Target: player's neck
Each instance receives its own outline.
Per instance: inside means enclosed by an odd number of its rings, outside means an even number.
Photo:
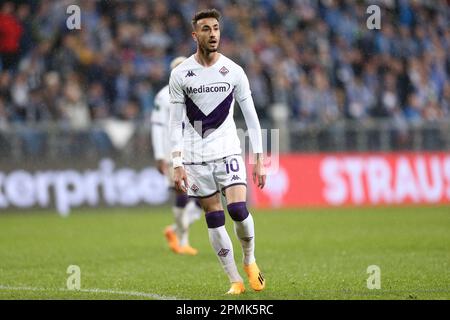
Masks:
[[[205,67],[209,67],[213,65],[220,57],[220,53],[216,52],[205,52],[199,49],[198,49],[194,56],[195,60],[201,65]]]

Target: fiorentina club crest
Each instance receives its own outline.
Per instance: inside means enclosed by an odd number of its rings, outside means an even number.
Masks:
[[[228,249],[221,248],[221,249],[217,254],[222,257],[226,257],[228,254],[230,250]]]
[[[219,71],[224,77],[229,71],[224,65]]]

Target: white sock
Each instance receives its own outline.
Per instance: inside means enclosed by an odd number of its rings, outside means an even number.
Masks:
[[[180,239],[182,235],[183,231],[183,220],[182,222],[183,216],[183,212],[184,208],[177,207],[173,206],[172,209],[174,215],[175,221],[175,227],[174,229],[177,235],[178,239]]]
[[[188,234],[188,229],[184,229],[186,230],[181,230],[181,231],[179,235],[179,246],[182,247],[189,245]]]
[[[177,235],[177,238],[179,235],[179,231],[178,218],[179,220],[183,209],[178,207],[174,207],[176,206],[172,207],[172,210],[175,222],[172,226],[173,229]]]
[[[176,207],[172,207],[175,215],[175,220],[177,228],[177,235],[179,239],[179,244],[181,247],[185,246],[189,244],[188,238],[189,224],[189,214],[186,209],[187,209],[187,206],[183,208]]]
[[[222,266],[230,281],[231,282],[244,282],[238,271],[234,258],[233,248],[231,240],[226,230],[225,226],[221,226],[216,228],[208,228],[209,239],[212,246]]]
[[[202,215],[203,210],[196,205],[195,201],[189,201],[185,208],[185,209],[187,213],[187,217],[188,221],[187,222],[189,226],[194,222],[198,220]]]
[[[254,262],[255,262],[254,247],[255,249],[255,241],[254,222],[251,214],[249,214],[247,218],[242,221],[234,221],[234,226],[235,232],[239,240],[240,240],[243,251],[243,261],[246,266]]]

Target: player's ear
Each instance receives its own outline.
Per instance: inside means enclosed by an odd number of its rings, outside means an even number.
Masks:
[[[197,42],[197,36],[195,31],[194,30],[191,34],[194,41]]]

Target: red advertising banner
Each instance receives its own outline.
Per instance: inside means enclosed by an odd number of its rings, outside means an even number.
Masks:
[[[266,187],[262,190],[252,187],[252,202],[255,207],[283,207],[361,205],[414,204],[421,204],[450,203],[450,153],[438,152],[422,153],[365,153],[351,154],[347,153],[331,154],[300,154],[280,155],[278,169],[268,175]]]

